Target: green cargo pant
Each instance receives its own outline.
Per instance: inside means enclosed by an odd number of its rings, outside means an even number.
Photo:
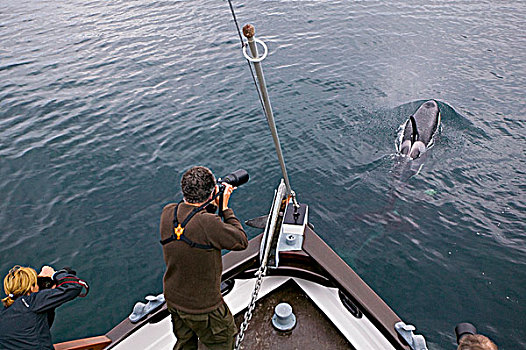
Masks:
[[[202,314],[191,314],[183,312],[174,308],[168,308],[172,319],[173,331],[177,339],[174,350],[198,350],[198,339],[211,350],[233,350],[235,343],[234,337],[237,333],[237,328],[235,324],[234,319],[227,305],[224,303],[216,309],[210,312]]]

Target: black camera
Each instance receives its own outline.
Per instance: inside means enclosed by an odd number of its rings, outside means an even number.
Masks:
[[[55,283],[51,277],[46,277],[38,276],[37,279],[37,283],[39,287],[40,290],[49,289],[51,289],[55,284]]]
[[[461,338],[465,335],[471,334],[475,334],[478,332],[477,331],[474,325],[470,323],[459,323],[455,328],[455,332],[457,339],[457,344],[459,344]]]
[[[238,187],[246,183],[249,179],[249,175],[247,171],[243,169],[239,169],[223,177],[218,180],[218,184],[220,188],[220,191],[224,191],[225,185],[224,187],[224,183],[230,184],[231,185],[235,187]]]
[[[56,285],[56,283],[51,277],[43,276],[37,276],[37,286],[38,284],[40,290],[54,288],[52,287]],[[76,271],[72,269],[69,267],[65,267],[59,271],[64,271],[72,275],[76,275]]]
[[[243,169],[239,169],[223,177],[218,179],[217,184],[218,182],[218,192],[215,196],[219,196],[219,216],[222,217],[223,213],[223,195],[225,188],[225,184],[228,184],[237,187],[242,185],[249,181],[249,175],[247,171]],[[217,208],[212,205],[207,207],[207,211],[211,212],[215,212]]]

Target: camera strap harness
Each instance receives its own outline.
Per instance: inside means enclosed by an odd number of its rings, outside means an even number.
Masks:
[[[179,223],[177,217],[177,211],[179,204],[184,201],[180,201],[175,207],[174,210],[174,214],[173,225],[174,229],[172,235],[168,238],[160,241],[161,244],[164,245],[169,243],[173,241],[179,240],[184,242],[193,248],[205,249],[206,250],[213,249],[214,247],[210,245],[202,244],[194,242],[184,235],[184,231],[185,227],[192,217],[199,212],[207,207],[217,196],[217,195],[211,199],[200,206],[192,210],[192,212],[184,219],[182,223]]]
[[[65,277],[57,279],[57,283],[56,287],[58,287],[64,284],[68,283],[81,285],[84,289],[79,295],[79,297],[86,297],[89,292],[89,286],[87,282],[75,276],[70,275]]]

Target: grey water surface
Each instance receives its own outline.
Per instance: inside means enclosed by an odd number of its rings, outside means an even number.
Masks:
[[[454,326],[463,321],[472,322],[503,349],[526,349],[526,146],[526,2],[522,1],[233,1],[240,24],[254,23],[257,36],[266,42],[270,50],[264,68],[291,182],[301,202],[309,204],[315,230],[404,320],[425,335],[430,349],[455,349]],[[180,198],[177,184],[183,171],[194,164],[208,165],[219,177],[241,167],[249,171],[252,180],[234,193],[231,205],[242,220],[265,214],[281,175],[274,148],[226,1],[111,1],[89,0],[24,1],[2,0],[0,6],[0,273],[3,277],[12,265],[74,267],[92,286],[89,296],[59,307],[53,333],[55,342],[105,333],[129,314],[135,302],[162,291],[163,260],[157,232],[162,205]],[[442,128],[418,175],[402,176],[407,165],[394,155],[398,126],[427,99],[437,99],[442,111]],[[250,238],[260,232],[247,228]]]

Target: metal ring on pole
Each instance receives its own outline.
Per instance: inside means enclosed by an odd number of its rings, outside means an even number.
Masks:
[[[254,57],[249,56],[246,50],[247,45],[244,45],[243,48],[243,54],[246,59],[251,62],[256,63],[263,61],[267,56],[268,52],[268,49],[266,45],[263,41],[259,39],[253,38],[253,40],[257,43],[258,43],[264,48],[264,52],[263,55],[257,58],[252,58]]]

